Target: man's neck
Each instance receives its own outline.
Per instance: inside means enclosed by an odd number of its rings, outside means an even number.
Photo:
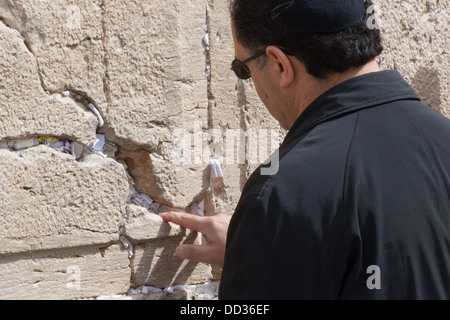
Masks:
[[[298,106],[298,116],[300,116],[309,105],[325,92],[339,84],[345,81],[355,77],[374,72],[380,71],[378,63],[374,60],[361,67],[349,70],[343,73],[335,73],[331,74],[325,79],[320,79],[309,75],[300,84],[298,88],[299,96],[300,98],[297,104]]]

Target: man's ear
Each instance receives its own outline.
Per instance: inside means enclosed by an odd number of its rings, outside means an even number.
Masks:
[[[290,60],[289,56],[284,53],[281,49],[275,46],[268,46],[266,49],[266,53],[269,58],[273,62],[276,69],[275,70],[279,75],[279,83],[280,87],[286,87],[290,85],[293,81],[295,76],[294,68]]]

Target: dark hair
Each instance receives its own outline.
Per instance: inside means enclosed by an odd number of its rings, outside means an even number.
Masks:
[[[253,0],[232,0],[230,8],[231,17],[235,27],[237,40],[243,46],[254,53],[262,50],[269,45],[274,45],[283,48],[302,62],[310,74],[318,78],[326,78],[330,72],[342,73],[352,68],[360,67],[366,64],[382,53],[383,49],[379,28],[369,28],[367,22],[370,17],[368,8],[374,4],[369,0],[365,1],[366,12],[363,18],[356,24],[344,30],[330,33],[321,33],[302,30],[295,26],[295,21],[288,21],[281,17],[273,21],[268,19],[271,8],[269,1]]]

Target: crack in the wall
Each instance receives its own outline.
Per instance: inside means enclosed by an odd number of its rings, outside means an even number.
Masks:
[[[245,131],[246,131],[250,128],[249,119],[248,102],[246,96],[246,91],[245,84],[242,80],[238,79],[237,88],[237,92],[238,106],[240,110],[241,116],[241,120],[240,127]]]
[[[105,97],[106,101],[106,108],[105,113],[108,114],[109,107],[111,106],[111,97],[109,79],[109,70],[108,51],[106,45],[107,28],[106,23],[105,14],[106,16],[106,10],[105,1],[103,0],[100,5],[102,16],[102,35],[103,57],[103,93]]]
[[[7,27],[18,33],[18,35],[23,41],[23,42],[27,49],[31,54],[34,58],[37,68],[37,73],[40,84],[42,88],[47,94],[51,94],[52,93],[48,90],[46,88],[44,80],[41,74],[39,63],[37,56],[32,48],[32,47],[29,41],[20,31],[20,30],[15,29],[5,18],[0,16],[0,21]]]
[[[19,36],[22,40],[29,53],[33,56],[36,66],[37,70],[37,74],[41,88],[47,95],[61,94],[65,96],[70,96],[74,101],[82,104],[88,110],[92,111],[96,115],[99,120],[100,127],[103,126],[102,122],[104,118],[100,111],[96,107],[96,102],[85,92],[71,88],[64,88],[60,90],[51,90],[46,87],[44,78],[41,73],[41,69],[40,67],[39,60],[32,47],[29,41],[20,31],[16,29],[4,18],[0,16],[0,20],[6,27],[10,29]]]
[[[106,107],[100,113],[104,120],[104,125],[100,131],[107,136],[109,140],[115,142],[119,147],[126,146],[124,149],[133,150],[138,150],[140,149],[149,150],[148,144],[138,143],[131,139],[127,139],[117,135],[115,128],[110,125],[108,116],[110,108],[113,104],[112,102],[110,80],[110,75],[109,68],[110,70],[109,51],[107,46],[108,34],[107,21],[106,17],[107,13],[107,1],[102,0],[99,5],[102,17],[101,23],[102,35],[101,39],[102,43],[103,58],[102,62],[103,66],[102,82],[103,92],[106,102]],[[164,123],[156,119],[152,121],[146,120],[155,127],[161,127]],[[151,148],[150,152],[161,152],[155,147]],[[95,105],[96,105],[94,101],[89,101]],[[87,94],[83,96],[87,98]]]
[[[212,73],[211,64],[211,45],[210,38],[211,40],[210,33],[210,20],[208,8],[207,6],[205,9],[205,21],[204,28],[205,34],[203,38],[203,43],[205,51],[205,74],[207,82],[207,98],[208,102],[207,107],[207,115],[208,129],[212,129],[214,127],[213,122],[213,113],[212,111],[214,103],[214,96],[212,92],[212,82],[211,71]]]
[[[211,51],[212,42],[211,41],[211,18],[209,12],[209,5],[213,11],[214,9],[214,3],[208,3],[205,8],[205,21],[204,28],[205,34],[203,38],[203,43],[205,51],[205,74],[207,82],[207,125],[208,131],[207,142],[211,146],[215,146],[215,139],[220,139],[223,137],[214,137],[214,122],[213,117],[214,113],[214,109],[217,105],[213,92],[212,85],[212,74]],[[223,197],[225,193],[223,187],[223,177],[219,158],[223,156],[224,150],[220,150],[218,154],[212,154],[210,161],[210,177],[207,184],[206,193],[201,195],[210,202],[215,197]],[[210,208],[216,207],[210,204],[205,205]],[[213,147],[211,151],[217,152],[217,148]]]
[[[86,92],[74,89],[70,89],[68,90],[55,92],[55,94],[58,93],[66,97],[69,97],[76,102],[82,105],[88,110],[95,114],[98,120],[98,127],[101,128],[104,126],[104,118],[102,114],[96,106],[95,102]]]
[[[241,119],[240,120],[240,128],[244,130],[244,132],[248,132],[250,126],[249,124],[248,103],[246,95],[246,89],[245,84],[243,80],[238,79],[237,86],[237,101],[240,112]],[[249,170],[248,158],[245,156],[245,163],[239,165],[240,169],[240,179],[241,189],[243,188],[248,178]],[[249,154],[249,145],[245,141],[245,155]],[[247,136],[246,139],[244,141],[248,140]]]

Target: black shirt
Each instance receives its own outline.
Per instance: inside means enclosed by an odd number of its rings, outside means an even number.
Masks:
[[[247,181],[229,227],[224,265],[219,293],[219,299],[450,299],[450,120],[422,104],[414,92],[397,71],[388,70],[356,77],[339,84],[316,99],[301,115],[288,133],[279,150],[279,171],[274,175],[261,175],[259,167]]]

